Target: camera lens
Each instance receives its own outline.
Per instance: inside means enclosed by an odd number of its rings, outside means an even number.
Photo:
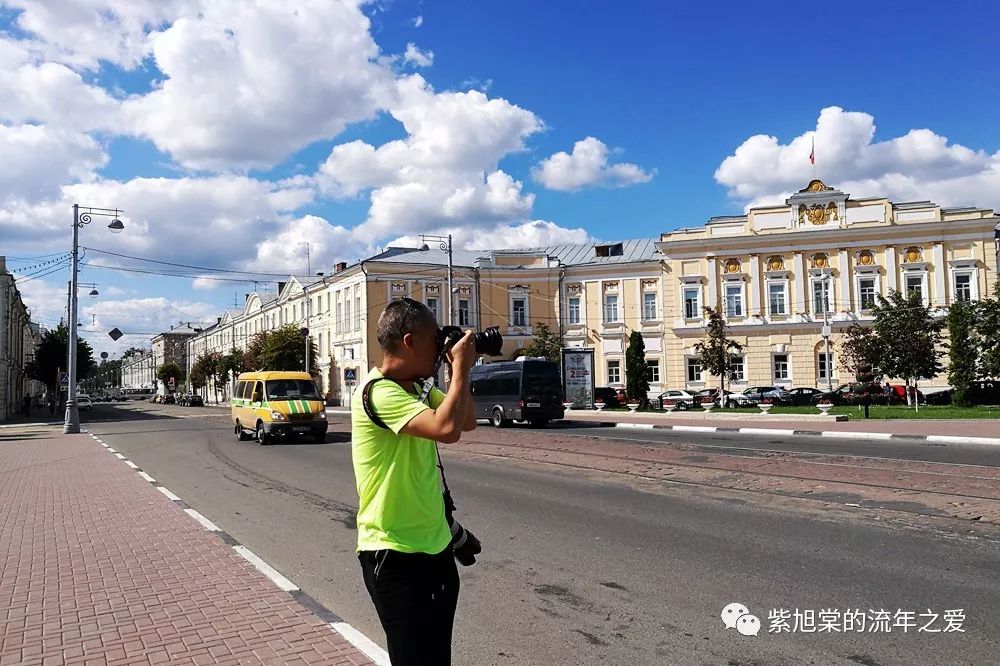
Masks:
[[[477,332],[474,339],[476,352],[480,354],[492,356],[500,356],[503,340],[498,327],[490,327],[481,332]]]

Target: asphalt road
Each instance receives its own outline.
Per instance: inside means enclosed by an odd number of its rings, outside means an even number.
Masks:
[[[993,664],[1000,648],[1000,541],[954,529],[927,529],[877,521],[847,512],[821,510],[807,500],[763,498],[748,493],[640,480],[612,474],[447,452],[444,459],[461,518],[483,540],[485,552],[479,564],[464,570],[454,646],[455,664]],[[309,593],[383,646],[385,640],[361,579],[354,548],[356,499],[346,421],[335,418],[326,444],[284,444],[266,447],[234,439],[224,412],[135,404],[124,407],[97,406],[89,428]],[[767,633],[769,611],[780,608],[806,610],[851,609],[925,612],[964,609],[964,633],[901,633]],[[753,638],[724,627],[719,613],[730,602],[741,602],[762,619],[761,633]],[[806,446],[805,441],[698,434],[703,446]],[[996,462],[995,454],[900,442],[899,456],[943,455]],[[669,443],[680,434],[613,430],[608,435]],[[822,439],[823,447],[865,447],[865,443]]]

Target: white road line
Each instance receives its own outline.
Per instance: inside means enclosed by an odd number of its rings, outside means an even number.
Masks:
[[[739,433],[744,434],[772,435],[781,436],[791,436],[794,434],[794,430],[790,429],[780,429],[758,428],[749,427],[751,428],[739,428]]]
[[[134,469],[138,469],[138,467],[136,464],[129,460],[124,460],[125,464]]]
[[[927,435],[927,441],[943,443],[970,444],[993,445],[1000,445],[1000,439],[996,438],[975,437],[963,436],[933,435]]]
[[[891,438],[891,433],[873,433],[863,432],[841,431],[821,431],[821,436],[826,437],[867,440],[868,439],[887,440]]]
[[[244,546],[237,545],[232,548],[235,551],[275,583],[278,587],[287,592],[298,591],[298,587]]]
[[[125,460],[125,456],[120,453],[114,453],[115,457],[121,460]]]
[[[220,528],[194,509],[189,508],[184,511],[197,521],[209,531],[220,531]]]
[[[637,429],[654,429],[655,425],[653,424],[627,423],[619,423],[614,426],[618,428]]]
[[[155,483],[155,479],[145,472],[139,472],[139,476],[149,483]]]
[[[174,501],[180,501],[180,498],[174,494],[168,489],[162,486],[157,486],[157,490],[162,493],[170,499]]]
[[[107,447],[108,452],[112,453],[116,453],[116,452],[113,448],[109,447]]]
[[[378,666],[390,666],[390,662],[388,653],[351,625],[345,622],[335,622],[331,623],[331,627],[362,652]]]
[[[697,432],[711,432],[713,433],[717,431],[717,427],[704,426],[676,425],[671,428],[676,431]]]

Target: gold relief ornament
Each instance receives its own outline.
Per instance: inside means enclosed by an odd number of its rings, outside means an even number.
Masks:
[[[809,208],[804,204],[800,204],[799,209],[799,223],[803,225],[807,219],[812,225],[823,225],[832,220],[839,221],[839,216],[836,204],[832,202],[823,207],[821,204],[815,204]]]
[[[911,263],[917,262],[921,260],[921,249],[915,246],[910,246],[905,251],[905,258],[906,262]]]
[[[725,268],[725,273],[739,273],[741,268],[741,261],[737,258],[731,258],[726,261]]]
[[[767,265],[769,269],[773,271],[782,270],[784,266],[783,256],[775,255],[767,258]]]
[[[828,256],[824,253],[818,253],[813,255],[813,263],[814,267],[819,268],[826,268],[828,264]]]
[[[873,253],[869,250],[862,250],[858,256],[858,261],[860,265],[865,266],[870,266],[874,264],[874,257]]]

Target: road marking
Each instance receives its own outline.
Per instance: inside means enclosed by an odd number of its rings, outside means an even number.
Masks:
[[[139,476],[145,480],[150,483],[155,483],[155,479],[145,472],[141,471],[140,470],[139,475]]]
[[[287,592],[299,590],[298,587],[244,546],[240,545],[231,547],[235,551],[276,584],[278,587]]]
[[[194,509],[189,508],[184,511],[208,530],[215,532],[220,531],[220,528]]]
[[[926,436],[927,441],[943,443],[970,444],[995,445],[1000,445],[1000,439],[994,438],[963,436],[931,435]]]
[[[125,456],[120,453],[114,453],[115,457],[121,460],[125,460],[126,459]]]
[[[842,431],[822,431],[820,436],[827,437],[853,439],[869,439],[886,440],[891,439],[892,433],[876,433],[864,432]]]
[[[174,494],[168,489],[162,486],[157,486],[157,490],[162,493],[170,499],[174,501],[180,501],[180,498]]]
[[[390,662],[388,653],[351,625],[345,622],[330,623],[331,627],[362,652],[378,666],[390,666]]]
[[[116,453],[116,452],[113,448],[109,447],[106,447],[108,451],[108,452],[112,453]]]
[[[129,466],[134,469],[138,469],[138,466],[134,463],[133,462],[128,460],[124,460],[125,464]]]
[[[699,426],[679,425],[675,425],[671,428],[676,431],[697,432],[716,432],[717,428],[710,426]]]
[[[630,423],[617,423],[615,427],[621,428],[634,429],[654,429],[656,425],[652,424]]]
[[[742,434],[774,435],[779,436],[791,436],[794,434],[794,430],[790,429],[780,429],[758,428],[749,427],[751,428],[739,428],[738,432]]]

